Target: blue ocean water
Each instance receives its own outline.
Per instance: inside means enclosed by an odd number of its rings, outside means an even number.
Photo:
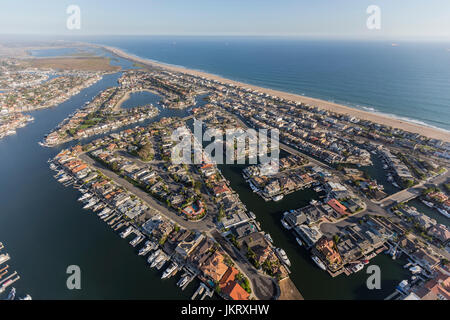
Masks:
[[[83,39],[87,41],[117,47],[131,54],[141,57],[203,71],[251,84],[327,100],[366,110],[385,114],[426,125],[450,130],[450,43],[412,42],[401,42],[395,45],[390,42],[382,42],[306,40],[290,38],[236,37],[191,37],[141,36],[111,37]]]

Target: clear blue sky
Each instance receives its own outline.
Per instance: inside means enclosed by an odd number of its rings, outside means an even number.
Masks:
[[[195,35],[287,35],[338,38],[431,38],[450,39],[450,0],[275,0],[108,0],[1,0],[0,8],[0,34],[39,34],[114,35],[133,34],[148,35],[152,34]],[[81,30],[69,31],[66,27],[66,7],[71,4],[77,4],[81,10]],[[371,3],[381,7],[381,31],[371,31],[366,28],[367,8]]]

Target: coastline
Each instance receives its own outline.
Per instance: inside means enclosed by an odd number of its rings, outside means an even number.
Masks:
[[[229,79],[216,75],[201,71],[190,69],[180,66],[176,66],[135,56],[124,51],[118,48],[96,44],[87,44],[92,46],[96,46],[123,58],[149,66],[162,68],[170,71],[183,73],[190,75],[204,77],[212,80],[216,80],[224,83],[259,91],[267,94],[302,103],[318,107],[318,108],[342,114],[346,114],[354,116],[362,120],[367,120],[395,128],[398,128],[408,132],[417,133],[432,139],[438,139],[446,142],[450,142],[450,134],[445,130],[427,126],[377,113],[362,110],[339,104],[319,99],[257,86]]]

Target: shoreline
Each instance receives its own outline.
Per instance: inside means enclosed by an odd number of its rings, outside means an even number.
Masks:
[[[225,78],[221,76],[180,66],[171,65],[149,59],[143,58],[127,53],[122,49],[98,44],[89,44],[89,45],[102,48],[122,58],[149,66],[162,68],[170,71],[183,73],[189,75],[198,76],[245,88],[247,88],[286,99],[318,107],[318,108],[341,114],[351,115],[362,120],[367,120],[413,133],[417,133],[432,139],[438,139],[446,142],[450,142],[450,133],[444,129],[432,127],[392,117],[379,113],[366,111],[351,107],[319,99],[273,89],[261,87],[229,79]]]

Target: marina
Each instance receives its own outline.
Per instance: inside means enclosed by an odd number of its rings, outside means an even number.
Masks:
[[[103,203],[102,200],[93,193],[91,197],[87,197],[83,199],[79,203],[74,200],[81,199],[85,193],[81,197],[75,192],[69,188],[62,192],[55,191],[63,188],[58,188],[53,184],[44,178],[43,181],[51,186],[51,194],[53,199],[55,194],[66,200],[64,203],[75,203],[74,209],[67,208],[68,213],[55,212],[51,207],[47,210],[52,213],[51,215],[52,221],[57,221],[66,227],[61,229],[63,230],[73,237],[73,239],[79,239],[77,231],[82,227],[84,229],[88,225],[88,229],[99,231],[94,235],[99,236],[104,230],[104,225],[115,231],[113,234],[120,234],[123,228],[128,228],[135,222],[125,220],[116,207],[110,207],[108,203]],[[296,244],[293,238],[286,237],[282,232],[279,220],[280,216],[280,211],[283,212],[283,210],[299,207],[297,204],[305,199],[310,199],[310,190],[299,190],[295,193],[289,194],[279,199],[277,204],[281,207],[275,208],[272,203],[267,203],[267,208],[261,208],[258,199],[253,199],[247,194],[238,188],[236,190],[234,185],[239,184],[240,180],[226,177],[233,187],[240,195],[243,194],[245,199],[244,203],[252,212],[256,212],[258,220],[262,219],[262,229],[270,233],[270,239],[266,239],[270,242],[274,242],[286,249],[277,250],[277,254],[286,265],[292,265],[296,266],[300,265],[303,269],[308,270],[309,266],[308,262],[312,264],[311,259],[305,258],[305,254],[299,246],[298,240]],[[161,248],[158,255],[155,256],[150,265],[157,270],[149,271],[153,276],[152,284],[157,282],[155,279],[165,275],[168,270],[170,275],[178,269],[184,267],[182,266],[178,267],[178,265],[174,267],[171,252],[165,252],[163,247]],[[131,251],[136,257],[140,254],[132,251],[134,250],[130,246],[136,247],[145,241],[149,241],[149,239],[138,234],[139,230],[134,226],[124,238],[128,237],[131,233],[135,234],[133,238],[127,239],[129,241],[122,241],[127,248],[119,245],[117,241],[108,236],[104,236],[104,239],[108,239],[108,244],[105,246],[105,242],[99,241],[106,249],[113,245],[117,245],[120,248],[125,260],[138,261],[125,253]],[[317,283],[328,284],[328,281],[324,279],[319,275],[311,271],[311,279],[308,279],[304,282],[297,276],[297,282],[303,293],[302,285],[307,287],[306,290],[311,297],[322,294],[312,288],[313,286],[317,287]],[[58,186],[67,187],[73,185],[74,187],[82,185],[81,183],[66,173],[58,171],[55,180],[59,182]],[[341,281],[341,284],[345,282],[350,297],[359,285],[361,279],[360,278],[362,273],[355,274],[354,277],[359,277],[358,281],[354,280],[345,281]],[[99,240],[91,241],[94,239],[87,234],[86,239],[80,239],[81,247],[85,250],[94,250],[95,245],[93,243]],[[32,196],[41,201],[50,199],[37,190]],[[155,284],[155,286],[160,286],[168,289],[165,292],[167,296],[177,296],[179,292],[175,293],[162,284],[159,285]],[[61,218],[67,218],[67,214],[70,218],[69,221],[75,226],[79,226],[73,230],[67,226],[69,222],[62,222]],[[50,151],[45,148],[45,152],[39,151],[48,156],[44,159],[47,159],[55,154],[54,150]],[[196,296],[200,295],[201,296],[204,290],[209,294],[206,284],[202,290],[200,285]],[[98,224],[102,227],[92,227],[94,217],[97,223],[99,221],[104,221],[104,224]],[[59,168],[51,162],[50,167],[51,171]],[[88,214],[82,215],[79,214],[81,208],[84,208]],[[163,283],[167,283],[172,280],[167,274]],[[104,269],[108,269],[109,264],[115,265],[113,261],[107,260],[108,266]],[[142,272],[138,272],[140,277],[147,278]],[[137,264],[132,264],[135,269],[140,270]],[[118,287],[122,286],[126,288],[131,288],[123,283]],[[12,206],[12,202],[5,201],[6,204]],[[103,248],[99,248],[94,252],[101,252]],[[143,288],[140,294],[146,295]],[[31,124],[26,130],[34,128]],[[33,180],[36,181],[41,181],[43,177],[39,176],[39,180]],[[192,278],[186,278],[185,282],[188,282]],[[173,281],[171,283],[172,287],[176,287]],[[130,266],[129,274],[133,273]],[[75,219],[79,219],[80,222],[76,223]],[[69,246],[63,243],[66,247],[66,251]],[[39,121],[39,117],[37,115],[36,120]],[[121,241],[120,237],[115,237],[120,241]],[[116,292],[114,293],[120,296],[120,293]],[[335,292],[330,295],[339,294]],[[90,192],[92,190],[86,190],[86,192]],[[62,271],[64,267],[60,265]],[[141,255],[145,257],[146,253]],[[289,254],[290,259],[286,257]],[[147,265],[146,267],[147,271],[149,269]],[[90,238],[91,242],[87,242]],[[86,294],[90,294],[88,290]],[[48,168],[43,169],[48,171]],[[119,267],[116,263],[116,268]],[[51,168],[53,164],[55,167]],[[58,252],[64,250],[57,250]],[[383,259],[378,257],[377,257],[377,259]],[[43,198],[39,199],[38,196]],[[88,263],[88,265],[94,265]],[[106,295],[108,293],[102,293]],[[90,213],[95,212],[95,214]],[[360,267],[354,269],[356,270]]]
[[[17,271],[12,272],[9,270],[10,266],[4,264],[12,259],[9,254],[2,251],[5,251],[5,247],[1,241],[0,243],[0,298],[7,290],[7,289],[19,280],[21,279]],[[5,300],[16,300],[16,288],[12,287],[11,291],[10,291]],[[31,296],[27,294],[27,300],[31,300]],[[18,300],[23,300],[22,298]]]

